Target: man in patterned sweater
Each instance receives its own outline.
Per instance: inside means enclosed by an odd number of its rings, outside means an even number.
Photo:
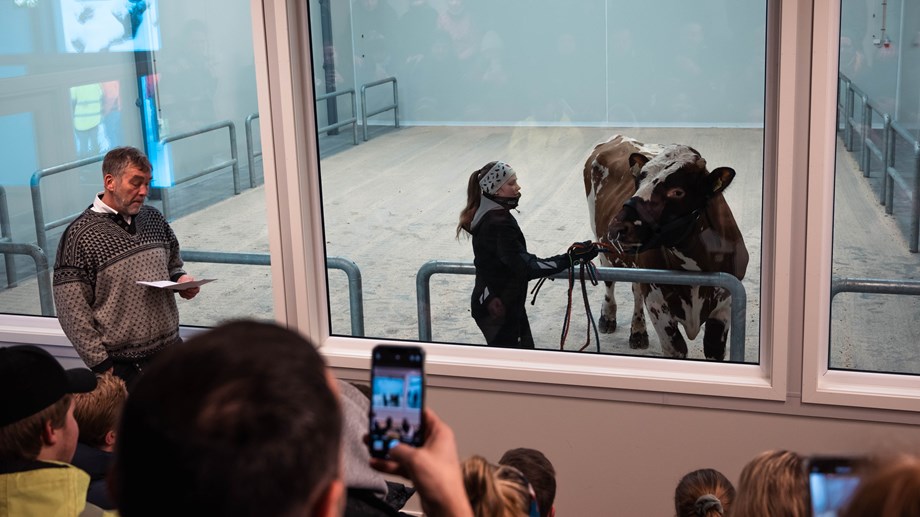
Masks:
[[[84,212],[68,226],[59,243],[54,270],[54,297],[60,323],[65,333],[87,366],[97,373],[110,370],[129,384],[155,355],[167,347],[180,341],[178,311],[173,291],[140,285],[136,281],[156,281],[168,279],[178,282],[194,280],[183,269],[178,240],[162,214],[154,208],[144,205],[151,179],[151,164],[143,153],[132,147],[120,147],[107,152],[102,165],[104,189]],[[185,299],[192,299],[200,289],[196,287],[177,292]]]

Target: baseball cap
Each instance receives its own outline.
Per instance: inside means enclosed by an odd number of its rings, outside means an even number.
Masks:
[[[50,406],[66,394],[91,392],[96,386],[96,378],[91,370],[84,368],[65,370],[51,354],[42,348],[31,345],[18,345],[0,348],[0,427],[13,423],[35,414]]]

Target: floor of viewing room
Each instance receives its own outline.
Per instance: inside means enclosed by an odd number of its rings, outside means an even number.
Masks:
[[[517,170],[522,188],[521,212],[515,214],[527,239],[529,251],[541,257],[562,253],[572,242],[592,239],[581,169],[593,146],[620,132],[644,142],[679,143],[693,146],[706,158],[709,168],[732,166],[738,174],[725,195],[741,229],[751,258],[743,284],[747,294],[745,362],[757,362],[759,345],[762,188],[762,129],[634,128],[411,127],[387,130],[372,128],[369,140],[353,146],[350,132],[320,139],[326,254],[352,260],[362,274],[365,336],[418,340],[415,274],[429,260],[472,262],[471,242],[454,234],[469,174],[490,160],[505,160]],[[834,299],[832,363],[833,367],[888,371],[920,372],[918,304],[914,297],[843,294]],[[906,240],[875,198],[853,159],[846,152],[839,155],[835,236],[835,277],[911,278],[917,270],[919,256],[908,252]],[[268,240],[263,189],[261,185],[172,222],[184,250],[268,253]],[[269,267],[188,263],[186,269],[197,278],[217,278],[193,301],[178,300],[182,324],[208,326],[232,317],[271,318],[273,311]],[[468,313],[472,276],[437,274],[430,279],[433,341],[483,345],[481,334]],[[558,280],[544,284],[534,304],[527,307],[538,348],[558,350],[567,299],[567,281]],[[651,326],[649,350],[630,350],[627,343],[632,297],[628,284],[617,285],[619,327],[614,334],[601,335],[601,353],[660,355],[660,348]],[[351,335],[347,279],[342,270],[330,269],[328,274],[333,334]],[[34,277],[0,293],[1,305],[39,313]],[[584,344],[588,326],[580,293],[576,291],[565,350],[577,350]],[[589,289],[591,309],[596,319],[604,296],[603,284]],[[691,358],[702,359],[702,335],[689,345]],[[594,335],[583,353],[596,353]]]

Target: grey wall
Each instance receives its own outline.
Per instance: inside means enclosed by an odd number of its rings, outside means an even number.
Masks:
[[[350,19],[340,5],[333,17],[338,70],[354,69],[354,87],[392,75],[399,80],[401,120],[407,124],[538,124],[759,127],[763,120],[765,6],[764,2],[729,2],[722,0],[669,3],[665,17],[660,3],[627,2],[620,0],[592,0],[570,3],[547,0],[506,0],[501,2],[414,0],[352,0]],[[389,104],[392,95],[385,86],[369,93],[369,107]],[[317,11],[314,0],[312,18],[314,54],[318,48]],[[314,75],[321,85],[322,69],[314,63]],[[349,87],[347,73],[343,72],[343,85]],[[348,52],[349,37],[354,51]]]

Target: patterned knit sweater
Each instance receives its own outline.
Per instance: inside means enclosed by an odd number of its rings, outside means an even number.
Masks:
[[[174,291],[140,285],[135,282],[175,279],[184,274],[178,241],[163,215],[152,207],[143,206],[132,222],[134,233],[115,222],[121,216],[95,212],[88,208],[69,225],[59,243],[54,269],[53,292],[59,320],[64,331],[85,363],[96,372],[107,370],[114,360],[130,361],[148,356],[177,341],[179,319]]]

